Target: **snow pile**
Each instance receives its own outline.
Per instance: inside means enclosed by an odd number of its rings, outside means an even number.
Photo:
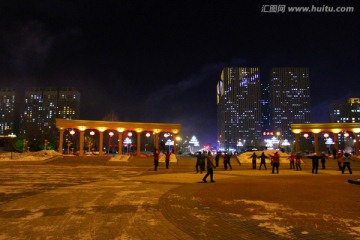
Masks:
[[[171,154],[170,157],[170,161],[168,162],[177,162],[177,159],[175,154]],[[165,162],[166,157],[165,154],[161,154],[159,158],[159,162]]]
[[[130,157],[130,155],[116,155],[112,157],[112,159],[111,157],[109,161],[125,162],[128,162]]]
[[[0,153],[0,161],[42,161],[56,156],[60,156],[63,155],[53,150],[40,150],[42,151],[34,152],[23,152],[25,153],[10,152]]]

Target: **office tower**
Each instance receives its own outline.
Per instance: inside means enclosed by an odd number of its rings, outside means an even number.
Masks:
[[[360,98],[349,98],[346,103],[339,103],[333,102],[335,103],[330,104],[329,108],[330,122],[337,123],[356,123],[360,122]]]
[[[222,70],[221,79],[217,84],[217,112],[218,138],[219,148],[230,149],[237,149],[240,145],[249,146],[261,143],[261,89],[259,68],[253,67],[227,67]]]
[[[261,85],[262,88],[261,93],[261,114],[262,112],[261,123],[262,131],[263,133],[267,133],[272,132],[271,126],[271,122],[270,105],[270,87],[268,83],[266,83],[262,82]]]
[[[16,93],[14,88],[0,88],[0,135],[7,135],[15,133],[14,126],[15,120],[15,109]]]
[[[57,130],[55,126],[55,118],[75,119],[79,119],[80,93],[73,88],[30,88],[25,91],[25,108],[21,118],[21,133],[30,140],[46,139],[50,140],[56,135]]]
[[[300,68],[290,67],[288,68],[272,68],[270,76],[270,107],[271,111],[272,127],[277,136],[282,140],[288,140],[289,142],[294,140],[294,136],[291,130],[290,124],[297,123],[310,123],[310,112],[311,108],[310,101],[310,87],[309,72],[308,68]]]

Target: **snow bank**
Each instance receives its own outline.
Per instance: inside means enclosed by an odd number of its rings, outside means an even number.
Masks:
[[[127,162],[129,161],[130,155],[116,155],[112,157],[112,159],[111,157],[109,161],[122,162]]]
[[[26,152],[22,153],[12,152],[1,153],[0,156],[0,161],[42,161],[51,158],[55,156],[59,156],[63,155],[53,150],[40,150],[42,151],[34,152]]]

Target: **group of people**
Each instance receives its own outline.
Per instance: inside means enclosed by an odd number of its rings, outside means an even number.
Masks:
[[[276,169],[276,173],[278,174],[279,173],[280,159],[280,155],[277,151],[273,154],[268,155],[270,156],[266,156],[264,152],[259,156],[257,156],[255,152],[248,158],[252,159],[252,165],[253,169],[257,169],[256,164],[256,159],[259,158],[260,158],[260,163],[259,170],[261,170],[261,167],[264,166],[265,170],[267,170],[266,163],[266,159],[270,159],[271,161],[272,169],[272,173],[274,174]],[[295,160],[296,162],[296,169],[298,170],[300,169],[301,171],[301,166],[300,155],[292,155],[288,158],[290,158],[290,168],[295,168],[294,165]]]
[[[272,155],[266,156],[264,152],[259,156],[254,153],[248,158],[252,160],[252,168],[256,170],[256,162],[257,158],[260,158],[260,164],[259,171],[263,165],[265,169],[267,169],[266,164],[266,159],[271,159],[272,173],[276,172],[279,173],[280,157],[279,153],[277,151]],[[335,149],[334,159],[337,159],[339,169],[343,174],[346,168],[347,168],[350,174],[352,174],[350,163],[352,159],[351,155],[348,153],[344,153],[341,151],[337,152]],[[322,169],[326,169],[326,161],[328,157],[324,152],[319,155],[315,154],[311,155],[307,155],[306,157],[312,159],[312,173],[318,174],[319,163],[319,159],[321,164]],[[301,161],[302,157],[300,153],[293,153],[287,158],[290,162],[290,169],[296,169],[296,171],[302,171],[301,165]]]
[[[336,151],[336,149],[334,149],[333,152],[333,158],[338,160],[337,161],[339,170],[340,171],[344,174],[346,167],[351,175],[352,173],[351,167],[350,164],[351,159],[352,161],[352,157],[349,153],[345,153],[342,151]]]
[[[160,152],[156,149],[155,149],[153,154],[154,158],[154,171],[158,171],[157,170],[159,164]],[[169,167],[169,165],[171,153],[172,152],[168,151],[164,153],[165,155],[165,157],[166,169],[170,168]]]
[[[351,159],[352,161],[352,156],[348,153],[341,151],[337,152],[334,148],[333,154],[333,158],[337,160],[339,171],[341,171],[343,175],[344,174],[346,167],[351,175],[352,173],[351,167],[350,164]],[[326,169],[325,168],[326,159],[328,159],[328,156],[323,152],[319,157],[316,153],[311,156],[306,156],[311,159],[312,159],[312,173],[318,174],[319,160],[320,160],[322,165],[322,169]]]
[[[207,183],[207,177],[210,176],[211,182],[215,182],[213,179],[213,169],[219,166],[220,157],[222,156],[225,170],[229,169],[232,170],[231,161],[230,163],[231,155],[230,151],[224,154],[217,152],[215,159],[215,165],[213,161],[214,159],[210,151],[208,152],[199,152],[197,156],[196,165],[196,173],[202,173],[207,167],[207,173],[202,180]],[[267,157],[264,152],[258,157],[255,152],[248,158],[252,158],[252,165],[253,169],[257,169],[256,166],[256,159],[260,157],[260,162],[259,171],[263,165],[266,171],[267,170],[266,163],[266,159],[270,159],[272,167],[272,173],[279,173],[280,159],[280,155],[277,151],[273,154],[269,154]],[[336,149],[333,153],[334,159],[337,159],[339,170],[344,174],[346,167],[351,175],[353,173],[350,166],[350,162],[352,158],[350,154],[341,151],[337,152]],[[312,159],[312,173],[318,174],[319,163],[319,159],[324,170],[325,168],[326,161],[328,157],[324,152],[320,155],[315,154],[311,155],[307,155],[306,157]],[[301,161],[302,157],[300,153],[292,153],[288,158],[290,162],[290,169],[293,169],[297,171],[301,171]],[[155,149],[154,154],[154,170],[156,171],[159,164],[159,160],[160,152]],[[165,158],[166,168],[169,169],[170,156],[171,154],[168,150],[165,154]],[[239,165],[242,164],[238,161]]]
[[[203,173],[201,172],[205,171],[205,165],[207,169],[207,172],[205,176],[203,177],[202,181],[206,183],[207,181],[207,177],[210,176],[210,180],[211,182],[215,182],[213,178],[213,169],[215,169],[218,165],[218,160],[216,160],[216,166],[213,162],[213,158],[211,153],[210,151],[208,152],[199,152],[197,156],[196,164],[195,169],[196,167],[196,173]]]
[[[196,167],[196,173],[201,173],[206,170],[205,169],[205,165],[207,169],[207,173],[202,180],[204,181],[202,182],[207,182],[207,177],[210,176],[210,178],[211,182],[215,182],[213,179],[213,169],[220,166],[219,165],[220,160],[221,156],[223,158],[224,170],[228,169],[232,170],[232,166],[230,160],[232,155],[231,152],[227,152],[223,153],[221,152],[217,152],[215,156],[215,165],[213,161],[214,159],[210,151],[208,152],[199,152],[197,156],[196,164],[195,169]],[[238,161],[239,165],[241,165],[240,161],[239,163]]]

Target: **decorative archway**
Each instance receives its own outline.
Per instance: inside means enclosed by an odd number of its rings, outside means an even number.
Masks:
[[[338,134],[342,132],[350,132],[354,133],[355,143],[355,155],[359,155],[359,143],[360,123],[312,123],[308,124],[291,124],[292,131],[295,135],[296,139],[296,151],[300,153],[300,133],[312,133],[314,137],[314,146],[315,152],[319,152],[318,141],[319,137],[319,133],[329,133],[333,134],[334,140],[335,149],[339,149]]]
[[[168,132],[172,134],[175,141],[177,135],[181,129],[181,124],[173,123],[152,123],[130,122],[97,121],[91,120],[76,120],[60,119],[56,118],[55,120],[57,129],[59,130],[60,137],[59,138],[59,147],[58,151],[63,154],[63,149],[64,133],[66,129],[77,129],[80,133],[79,138],[80,144],[79,155],[82,156],[84,155],[84,136],[85,130],[98,130],[99,154],[100,156],[104,154],[103,150],[104,132],[110,130],[118,132],[118,152],[122,153],[123,133],[128,132],[136,133],[136,150],[136,154],[140,154],[141,138],[141,133],[146,131],[146,133],[150,132],[154,134],[154,142],[155,148],[159,149],[159,133],[164,132]],[[176,153],[176,145],[175,143],[173,149],[175,155]],[[95,134],[94,137],[98,137]]]

